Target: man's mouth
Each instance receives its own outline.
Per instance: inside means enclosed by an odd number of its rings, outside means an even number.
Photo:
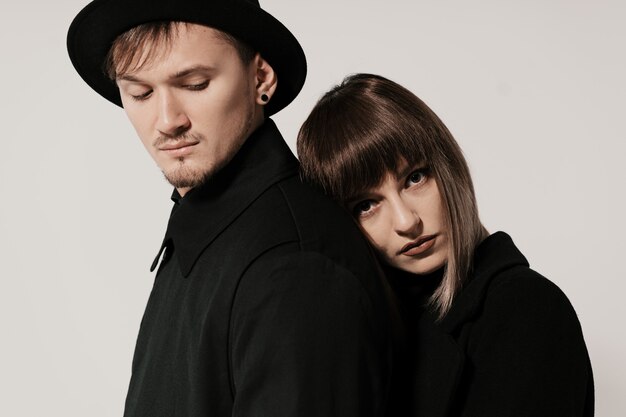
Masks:
[[[169,155],[177,157],[184,156],[188,154],[192,151],[193,147],[199,143],[199,141],[183,141],[179,141],[166,143],[158,147],[159,150],[165,152]]]
[[[198,141],[176,141],[178,142],[166,143],[159,147],[159,150],[165,151],[181,149],[186,147],[193,146],[199,143]]]

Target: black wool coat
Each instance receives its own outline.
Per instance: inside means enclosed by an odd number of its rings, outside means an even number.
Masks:
[[[232,161],[208,182],[180,198],[177,194],[161,251],[162,257],[138,336],[125,412],[125,417],[333,417],[383,416],[389,391],[392,356],[390,302],[367,245],[348,214],[300,181],[297,161],[270,119],[250,136]]]
[[[404,380],[404,415],[426,417],[587,417],[593,415],[594,399],[592,369],[578,319],[568,299],[556,285],[529,268],[528,262],[505,233],[499,232],[489,236],[476,250],[474,273],[453,303],[452,308],[442,321],[437,322],[433,313],[415,304],[416,299],[406,295],[407,287],[398,288],[406,306],[411,337]],[[395,280],[397,287],[400,277],[398,273]]]

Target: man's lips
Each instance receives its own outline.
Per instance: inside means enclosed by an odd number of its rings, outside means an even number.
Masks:
[[[166,143],[158,147],[159,150],[173,157],[181,157],[186,155],[192,152],[193,146],[197,145],[200,141],[178,141],[176,142]]]
[[[186,147],[193,146],[199,143],[198,141],[179,141],[177,142],[167,143],[159,147],[158,149],[163,151],[167,151],[181,149]]]
[[[409,243],[402,247],[398,254],[399,255],[404,255],[411,256],[420,254],[426,251],[432,247],[435,243],[435,239],[437,235],[426,235],[422,236],[414,241]]]

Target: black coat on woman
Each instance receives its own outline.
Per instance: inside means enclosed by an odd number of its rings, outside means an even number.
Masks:
[[[515,417],[556,417],[593,416],[594,398],[592,369],[577,315],[567,298],[557,286],[533,270],[507,234],[498,232],[485,239],[476,250],[473,274],[455,299],[449,313],[441,321],[424,303],[441,279],[441,272],[425,277],[410,276],[395,270],[389,275],[405,307],[409,329],[410,348],[406,356],[407,366],[398,386],[405,390],[402,394],[409,403],[402,404],[403,414],[424,417]]]

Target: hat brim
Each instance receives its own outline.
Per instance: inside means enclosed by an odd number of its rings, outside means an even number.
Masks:
[[[214,28],[230,34],[251,47],[267,60],[277,74],[278,84],[276,91],[269,103],[265,107],[265,114],[269,116],[279,111],[289,104],[298,94],[303,86],[307,70],[306,59],[302,48],[294,36],[282,23],[256,5],[248,1],[200,0],[166,1],[142,0],[127,1],[121,0],[96,0],[89,4],[75,17],[68,31],[67,46],[71,62],[79,74],[88,85],[105,98],[118,106],[122,107],[118,86],[105,75],[104,62],[111,46],[117,36],[134,27],[144,23],[160,21],[181,21],[200,24]]]

